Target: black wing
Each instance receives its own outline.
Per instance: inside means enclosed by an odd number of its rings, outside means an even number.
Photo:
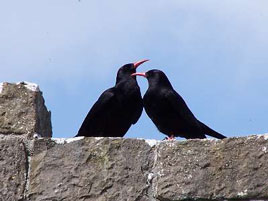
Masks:
[[[82,124],[76,136],[83,136],[92,137],[101,136],[103,130],[107,121],[109,121],[110,117],[110,113],[109,110],[114,107],[114,104],[116,100],[115,97],[115,88],[111,88],[103,92],[99,98],[90,110]]]
[[[194,115],[188,107],[186,103],[183,99],[177,92],[173,90],[170,90],[166,93],[165,97],[168,102],[170,105],[179,116],[179,118],[184,120],[186,122],[190,123],[197,124],[197,120]]]
[[[178,118],[183,126],[183,131],[184,129],[187,135],[185,136],[187,139],[198,138],[206,138],[204,134],[205,133],[202,133],[201,127],[199,124],[199,122],[191,111],[188,107],[186,103],[183,99],[177,92],[173,90],[169,90],[168,94],[167,92],[166,95],[166,99],[167,101],[175,112],[176,112]]]
[[[186,123],[187,121],[188,126],[194,130],[196,129],[201,129],[202,133],[199,133],[198,130],[194,133],[192,134],[197,135],[201,135],[199,136],[193,136],[195,137],[202,138],[206,137],[203,135],[206,134],[216,138],[221,139],[226,138],[225,136],[215,131],[207,126],[196,118],[193,114],[188,107],[185,102],[179,94],[174,91],[173,95],[168,95],[170,96],[169,100],[175,110],[180,114],[181,118],[183,118]],[[176,96],[178,98],[170,98]]]

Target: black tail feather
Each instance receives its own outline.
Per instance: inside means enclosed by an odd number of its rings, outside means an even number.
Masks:
[[[200,124],[204,132],[204,133],[208,135],[219,139],[223,139],[227,137],[217,132],[210,128],[206,125],[203,123],[199,121]]]

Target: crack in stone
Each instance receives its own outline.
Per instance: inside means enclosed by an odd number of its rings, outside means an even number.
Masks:
[[[33,149],[33,145],[34,141],[32,140],[24,140],[23,143],[25,150],[25,156],[26,162],[25,167],[26,165],[25,170],[26,168],[25,175],[25,180],[23,196],[23,200],[26,201],[28,198],[28,193],[30,181],[30,173],[31,167],[30,167],[32,151]]]

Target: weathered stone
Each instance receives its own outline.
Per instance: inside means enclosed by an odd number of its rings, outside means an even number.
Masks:
[[[85,138],[85,139],[63,144],[56,144],[53,140],[43,139],[35,141],[33,153],[30,164],[30,178],[28,196],[29,200],[33,201],[51,201],[55,200],[60,201],[80,201],[147,201],[151,200],[148,194],[149,183],[147,178],[152,167],[153,155],[151,147],[143,140],[115,138]]]
[[[11,139],[0,139],[0,201],[15,201],[22,200],[24,193],[26,184],[27,168],[27,162],[26,151],[23,143],[21,139]]]
[[[160,143],[156,148],[157,157],[154,169],[155,177],[153,181],[153,190],[157,199],[165,201],[192,200],[200,199],[200,200],[242,199],[246,200],[255,199],[268,199],[268,140],[263,136],[252,136],[250,137],[232,138],[221,140],[194,140],[166,142]]]
[[[51,122],[51,115],[44,104],[44,100],[42,94],[37,85],[23,82],[16,84],[4,83],[0,84],[0,134],[24,135],[28,137],[32,137],[34,133],[37,133],[44,137],[51,137],[52,133]]]

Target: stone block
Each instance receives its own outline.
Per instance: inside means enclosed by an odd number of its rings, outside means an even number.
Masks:
[[[26,150],[23,143],[21,139],[14,139],[16,138],[8,139],[2,139],[1,137],[0,142],[0,197],[0,201],[14,201],[23,200],[25,190],[26,186],[27,168],[27,161]]]
[[[152,149],[144,140],[115,138],[85,138],[80,140],[68,143],[58,144],[51,140],[45,139],[41,139],[34,142],[33,153],[30,164],[30,170],[28,199],[32,201],[54,201],[52,200],[81,201],[150,201],[148,176],[152,168],[153,156]]]
[[[25,82],[21,82],[17,84],[13,84],[5,82],[0,84],[0,134],[11,135],[23,135],[28,137],[32,137],[34,133],[38,133],[43,137],[52,137],[51,117],[51,113],[47,109],[44,103],[42,93],[37,85]]]
[[[268,200],[268,143],[267,136],[250,136],[252,137],[231,138],[220,140],[194,140],[180,141],[162,142],[156,148],[156,158],[154,170],[155,177],[153,181],[153,189],[155,197],[159,200],[164,201],[195,200],[224,200],[228,199],[257,200]]]

